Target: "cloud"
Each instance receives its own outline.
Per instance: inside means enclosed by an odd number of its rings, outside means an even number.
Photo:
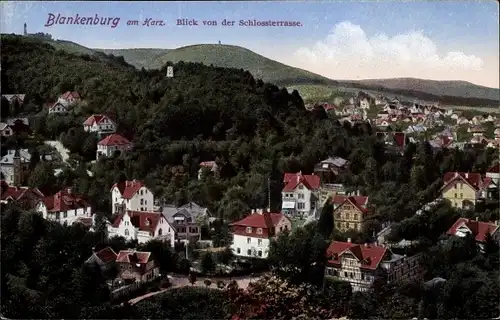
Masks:
[[[336,79],[376,78],[393,77],[419,77],[440,80],[456,78],[461,79],[467,73],[478,73],[482,71],[484,63],[481,58],[461,52],[448,52],[440,54],[437,45],[421,31],[412,31],[390,37],[384,34],[379,34],[369,38],[361,27],[350,22],[346,21],[335,25],[325,39],[319,41],[310,48],[303,47],[296,51],[293,60],[295,65]]]

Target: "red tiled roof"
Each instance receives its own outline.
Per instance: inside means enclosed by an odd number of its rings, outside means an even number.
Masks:
[[[118,254],[116,260],[116,262],[127,263],[132,263],[147,264],[149,261],[151,256],[151,252],[143,252],[132,250],[121,250]]]
[[[84,226],[89,228],[92,227],[93,221],[91,217],[84,217],[80,216],[75,219],[74,223],[80,223]]]
[[[80,99],[80,96],[78,92],[74,91],[72,92],[68,91],[66,92],[59,97],[67,101],[71,97],[75,99]]]
[[[296,173],[285,173],[283,182],[285,183],[285,188],[284,186],[283,192],[287,192],[292,191],[301,183],[308,189],[318,189],[320,186],[320,177],[315,175],[304,175],[300,172]]]
[[[95,254],[102,262],[106,263],[106,264],[114,261],[117,259],[117,255],[111,247],[106,247],[95,253]]]
[[[102,115],[93,115],[86,119],[86,121],[82,124],[85,126],[90,126],[94,125],[94,123],[98,124],[102,122],[105,119],[109,119],[107,120],[111,121],[108,116]]]
[[[211,168],[215,166],[216,166],[216,162],[214,161],[205,161],[198,164],[202,167],[206,167]]]
[[[366,269],[375,270],[384,257],[388,251],[385,247],[368,244],[367,245],[351,243],[352,242],[343,242],[333,241],[330,245],[327,250],[327,255],[328,263],[340,266],[341,264],[341,256],[345,253],[350,253],[362,262],[361,268]]]
[[[116,183],[112,186],[111,190],[116,187],[117,187],[122,196],[122,198],[127,199],[131,199],[141,188],[146,186],[142,183],[143,182],[134,179],[134,180],[130,181],[126,181],[118,183]]]
[[[482,178],[480,173],[475,173],[455,172],[446,172],[443,179],[444,180],[444,184],[442,188],[442,189],[446,187],[458,179],[460,179],[464,181],[470,185],[475,189],[480,189],[483,187],[483,183]]]
[[[367,213],[368,211],[367,207],[366,206],[368,202],[368,197],[364,196],[351,196],[335,195],[333,199],[332,198],[332,203],[336,204],[337,205],[341,205],[347,201],[349,202],[357,208],[363,213]]]
[[[141,231],[145,231],[147,232],[154,233],[159,222],[163,217],[161,213],[159,212],[132,211],[131,211],[126,211],[130,218],[132,225],[137,228]],[[124,214],[119,214],[115,219],[113,223],[113,227],[115,228],[119,227],[121,221],[122,221]]]
[[[49,212],[64,212],[64,211],[89,207],[89,204],[82,198],[72,193],[67,190],[62,190],[52,196],[44,197],[43,201]]]
[[[324,104],[322,105],[325,111],[334,110],[338,108],[338,107],[332,104]]]
[[[405,133],[401,132],[395,132],[393,135],[394,140],[397,146],[402,147],[404,147],[406,142],[406,137]]]
[[[29,192],[33,193],[35,197],[40,197],[38,198],[43,199],[44,197],[43,193],[39,191],[39,190],[35,188],[21,187],[9,186],[5,180],[1,180],[0,195],[0,199],[2,200],[6,200],[10,199],[15,200],[13,201],[19,200],[28,192]]]
[[[500,173],[500,163],[498,163],[494,165],[487,170],[488,173]]]
[[[130,144],[130,141],[118,134],[112,134],[99,141],[98,145],[107,146],[112,146],[125,145]]]
[[[464,226],[470,230],[476,241],[480,242],[484,242],[486,238],[485,238],[487,233],[493,234],[498,228],[498,227],[495,223],[478,221],[468,219],[464,218],[459,218],[452,226],[447,232],[448,235],[455,235],[457,231],[460,227]]]
[[[251,214],[240,220],[232,223],[231,226],[237,226],[257,228],[267,228],[269,229],[276,226],[281,220],[284,216],[282,213],[271,213],[265,212],[261,214],[257,213]]]

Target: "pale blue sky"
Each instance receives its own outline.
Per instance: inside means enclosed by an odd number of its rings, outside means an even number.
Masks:
[[[480,58],[483,62],[483,69],[490,64],[489,60],[498,60],[499,41],[498,6],[497,1],[471,1],[449,2],[445,1],[385,2],[339,2],[329,1],[277,2],[133,2],[19,2],[1,1],[1,33],[22,33],[24,21],[28,24],[28,32],[49,32],[54,38],[74,41],[89,47],[123,48],[140,47],[170,48],[201,43],[222,43],[242,46],[272,58],[288,63],[300,63],[286,56],[295,54],[299,48],[313,48],[316,43],[324,41],[337,24],[347,21],[352,25],[360,27],[368,39],[384,34],[391,39],[400,35],[418,31],[436,46],[435,53],[444,56],[448,52],[460,52]],[[82,16],[121,17],[118,27],[79,25],[56,25],[45,27],[49,13],[71,16],[78,14]],[[236,20],[244,19],[301,21],[303,27],[230,27],[224,26],[210,27],[201,25],[202,20],[221,20],[225,19]],[[127,20],[142,20],[146,18],[164,20],[168,26],[158,27],[127,26]],[[175,21],[180,18],[195,18],[201,22],[198,27],[175,26]],[[495,71],[498,79],[498,66]]]

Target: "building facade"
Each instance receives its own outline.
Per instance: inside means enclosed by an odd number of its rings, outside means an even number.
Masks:
[[[125,181],[113,185],[111,189],[112,205],[112,214],[125,211],[125,210],[134,211],[153,211],[154,207],[154,195],[141,181],[135,180]]]
[[[306,217],[315,214],[319,204],[320,177],[316,175],[305,175],[300,172],[297,173],[285,173],[283,181],[285,185],[282,191],[282,212],[288,215],[295,216],[301,216]]]
[[[253,210],[251,214],[244,218],[231,224],[230,226],[233,239],[231,246],[234,255],[245,258],[258,258],[263,259],[268,257],[270,242],[271,239],[286,230],[291,230],[291,221],[284,215],[280,213],[272,213],[268,210],[258,209]]]

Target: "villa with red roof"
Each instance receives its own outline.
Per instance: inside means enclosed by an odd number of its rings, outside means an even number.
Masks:
[[[368,244],[358,244],[352,243],[349,238],[347,242],[333,241],[328,248],[326,254],[327,258],[327,262],[325,270],[325,279],[332,278],[348,282],[351,284],[353,291],[368,291],[376,279],[383,279],[390,284],[421,277],[422,275],[422,255],[418,254],[410,257],[394,254],[390,249],[383,246]]]
[[[173,248],[175,244],[175,229],[160,212],[134,211],[127,210],[115,216],[113,223],[108,226],[108,237],[120,236],[123,237],[127,240],[136,240],[140,243],[145,243],[153,239],[157,239],[167,241],[171,246]]]
[[[459,218],[450,228],[447,232],[448,235],[456,236],[460,237],[464,237],[468,234],[472,235],[481,249],[483,249],[484,244],[486,240],[486,235],[489,233],[497,243],[499,243],[500,237],[499,227],[498,222],[486,222],[478,221],[477,216],[476,219],[472,220],[465,218]]]
[[[92,256],[88,259],[87,259],[85,263],[88,264],[96,264],[100,267],[101,271],[105,272],[109,270],[113,267],[113,263],[116,261],[117,255],[111,247],[106,247],[96,252],[93,252]]]
[[[72,188],[67,188],[56,193],[55,195],[46,197],[39,201],[36,207],[37,212],[40,212],[45,219],[60,222],[58,223],[70,225],[76,222],[81,222],[81,218],[92,218],[92,209],[89,203],[81,197],[73,193]]]
[[[39,201],[43,199],[44,197],[43,193],[36,188],[23,187],[13,186],[9,186],[5,180],[0,180],[0,203],[5,203],[14,202],[18,204],[22,208],[27,209],[31,209],[35,208]]]
[[[271,239],[286,230],[291,230],[291,220],[281,213],[272,213],[268,210],[258,209],[252,210],[251,214],[240,220],[230,224],[231,232],[233,237],[233,241],[231,245],[231,249],[236,256],[250,258],[267,258]]]
[[[78,92],[74,91],[70,92],[70,90],[59,96],[58,102],[59,102],[66,105],[71,105],[73,104],[81,101],[81,98]]]
[[[497,187],[491,177],[483,177],[480,173],[468,172],[446,172],[443,179],[444,184],[441,189],[442,198],[443,198],[449,201],[453,207],[463,209],[473,208],[477,203],[477,202],[488,198],[493,194]]]
[[[112,207],[112,214],[118,213],[122,213],[127,210],[134,211],[153,211],[154,201],[154,195],[141,181],[135,180],[116,183],[111,187]]]
[[[126,281],[136,281],[145,282],[152,281],[160,275],[159,268],[153,259],[151,252],[144,252],[133,250],[122,250],[117,254],[116,263],[118,267],[118,277]]]
[[[283,181],[285,185],[282,191],[282,212],[289,215],[298,215],[305,216],[314,215],[318,206],[320,185],[320,177],[314,174],[310,175],[305,175],[300,172],[296,173],[285,173]]]
[[[204,161],[199,164],[200,167],[198,171],[198,180],[201,180],[203,177],[205,172],[206,173],[210,173],[216,175],[218,174],[219,170],[219,168],[216,162],[217,161]]]
[[[98,142],[97,147],[97,151],[96,160],[103,156],[109,157],[113,156],[117,152],[121,153],[128,151],[132,149],[133,145],[129,140],[120,135],[115,133],[108,136]]]
[[[95,132],[99,134],[112,133],[116,132],[116,126],[115,122],[105,115],[101,115],[93,115],[86,119],[86,120],[83,124],[84,130],[87,132]]]
[[[368,197],[356,195],[358,196],[335,195],[332,200],[333,208],[333,219],[335,223],[335,228],[343,232],[351,229],[359,231],[363,231],[363,224],[369,214],[369,211],[367,207],[368,201]]]

